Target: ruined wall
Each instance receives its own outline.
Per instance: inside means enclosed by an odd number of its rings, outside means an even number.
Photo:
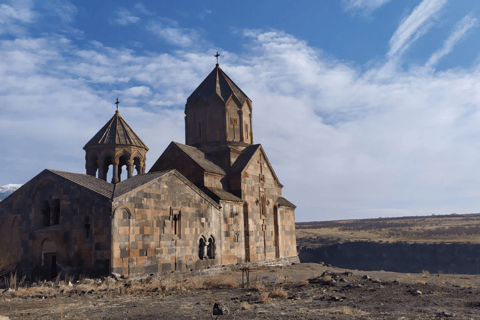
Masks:
[[[107,273],[110,262],[110,226],[109,219],[111,207],[108,199],[52,173],[45,171],[31,180],[16,192],[0,203],[0,212],[2,237],[0,239],[0,248],[12,248],[18,263],[18,270],[24,274],[28,274],[32,272],[34,276],[49,278],[55,273],[61,272],[76,273]],[[58,222],[50,216],[49,226],[45,224],[43,213],[47,201],[51,207],[50,214],[53,215],[52,208],[54,203],[59,203]]]
[[[126,275],[161,272],[202,268],[220,264],[222,256],[221,230],[221,211],[192,188],[193,187],[185,178],[181,179],[172,172],[163,176],[139,189],[114,200],[115,213],[112,222],[112,246],[113,256],[112,271]],[[200,259],[199,245],[202,238],[207,242],[211,237],[215,243],[214,258]]]

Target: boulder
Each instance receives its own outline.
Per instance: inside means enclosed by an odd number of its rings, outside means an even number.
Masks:
[[[213,309],[213,315],[227,315],[231,312],[229,310],[224,304],[220,303],[215,303]]]

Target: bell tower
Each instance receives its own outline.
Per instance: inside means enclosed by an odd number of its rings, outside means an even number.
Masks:
[[[118,110],[118,106],[119,102],[117,97],[116,105],[117,109],[114,115],[84,147],[86,154],[86,174],[98,177],[99,179],[106,180],[110,166],[113,166],[113,173],[111,183],[118,183],[121,179],[122,168],[126,165],[127,173],[127,178],[133,177],[135,169],[138,174],[145,173],[146,165],[146,153],[148,149],[141,139],[134,132],[121,116]]]
[[[217,53],[217,63],[214,69],[188,98],[185,107],[185,126],[186,144],[196,147],[205,152],[209,153],[227,147],[232,147],[238,150],[242,150],[253,143],[252,118],[252,102],[246,95],[224,72],[219,66],[218,61],[219,54]]]

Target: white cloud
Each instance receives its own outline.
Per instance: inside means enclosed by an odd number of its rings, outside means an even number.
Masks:
[[[125,8],[117,8],[114,12],[112,17],[108,21],[113,25],[117,25],[126,26],[130,24],[134,24],[139,22],[140,20],[141,19],[137,16],[133,15],[130,11]]]
[[[25,27],[25,25],[34,21],[37,15],[32,9],[33,5],[32,1],[9,1],[10,5],[5,3],[0,4],[0,34],[10,34],[18,36],[27,34]]]
[[[432,55],[427,62],[425,66],[429,68],[434,67],[438,63],[440,59],[452,52],[454,45],[464,38],[467,32],[472,28],[477,26],[477,20],[469,15],[467,15],[460,21],[456,24],[453,31],[449,36],[444,43],[443,47]]]
[[[183,47],[187,47],[191,46],[195,43],[200,39],[200,35],[196,30],[177,27],[175,26],[166,26],[162,23],[157,21],[148,23],[147,29],[161,39],[165,40],[169,43]]]
[[[391,58],[397,55],[401,55],[410,45],[427,32],[432,25],[431,21],[446,4],[448,0],[423,0],[412,12],[409,16],[405,18],[395,32],[390,40],[390,49],[387,55]]]
[[[343,0],[343,6],[346,11],[351,11],[355,12],[357,11],[361,11],[368,14],[379,8],[387,3],[391,1],[392,0]]]
[[[281,31],[248,30],[244,33],[247,51],[238,56],[223,49],[220,66],[253,101],[254,141],[263,145],[284,187],[284,196],[298,206],[296,218],[300,221],[394,215],[399,213],[418,214],[469,212],[477,211],[480,191],[476,177],[480,176],[480,71],[458,69],[435,73],[390,70],[388,82],[380,75],[381,65],[362,72],[347,63],[326,58],[304,41]],[[84,144],[113,116],[115,99],[118,94],[122,116],[149,147],[147,166],[151,166],[171,141],[184,142],[184,104],[186,99],[214,67],[213,53],[185,49],[171,54],[143,55],[130,50],[109,48],[95,41],[88,49],[80,50],[64,38],[0,40],[0,100],[3,106],[0,121],[0,149],[3,153],[0,175],[11,183],[24,183],[46,167],[84,173]]]

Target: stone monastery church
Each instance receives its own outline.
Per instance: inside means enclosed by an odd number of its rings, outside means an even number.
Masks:
[[[261,145],[253,143],[252,102],[247,96],[222,70],[217,63],[215,68],[188,98],[185,107],[185,144],[172,142],[146,174],[146,161],[147,147],[118,112],[118,98],[116,113],[84,147],[86,154],[86,174],[74,173],[54,170],[44,170],[0,203],[0,254],[10,255],[17,264],[17,270],[26,275],[30,274],[50,278],[61,272],[71,274],[104,275],[112,272],[127,275],[136,275],[237,264],[283,264],[298,262],[296,247],[294,205],[282,197],[282,186]],[[121,182],[121,171],[126,170],[128,178]],[[111,181],[105,181],[109,170],[114,173]]]

